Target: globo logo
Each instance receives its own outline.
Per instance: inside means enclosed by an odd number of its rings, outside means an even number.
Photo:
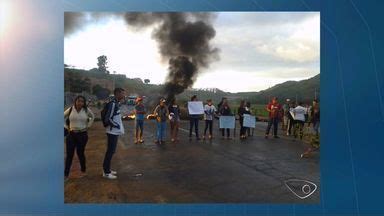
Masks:
[[[302,199],[304,199],[310,196],[316,191],[317,187],[317,185],[312,182],[311,182],[307,180],[291,179],[289,180],[285,180],[284,182],[288,189],[295,195],[299,198]]]

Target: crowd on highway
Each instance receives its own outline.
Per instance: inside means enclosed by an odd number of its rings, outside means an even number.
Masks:
[[[290,99],[286,99],[284,104],[280,104],[277,97],[273,97],[266,107],[268,114],[268,123],[265,133],[265,138],[268,139],[272,128],[272,137],[278,140],[279,123],[285,135],[303,139],[305,124],[307,124],[307,128],[311,128],[313,136],[311,140],[311,146],[301,157],[305,157],[319,148],[320,108],[319,104],[317,100],[313,100],[312,105],[304,105],[300,102],[294,104]],[[64,119],[65,123],[64,127],[66,143],[66,154],[64,176],[68,179],[75,151],[78,157],[80,164],[82,176],[86,176],[86,165],[85,150],[88,139],[88,130],[93,124],[95,117],[92,111],[87,106],[87,99],[80,95],[75,98],[73,105],[64,111]],[[146,118],[151,118],[156,119],[157,126],[155,143],[160,146],[165,144],[166,139],[166,133],[167,123],[170,123],[170,136],[173,143],[178,142],[178,135],[181,110],[176,100],[167,101],[163,98],[159,100],[154,112],[148,113],[143,101],[143,97],[137,97],[136,104],[133,113],[135,121],[135,132],[134,143],[139,144],[144,142],[143,136],[144,124]],[[194,134],[196,140],[207,139],[213,139],[213,123],[215,119],[224,116],[237,116],[240,124],[240,139],[247,139],[251,134],[251,128],[244,125],[244,119],[245,115],[252,115],[251,110],[250,103],[242,100],[237,110],[230,107],[227,97],[222,99],[216,108],[212,100],[207,100],[204,106],[204,112],[202,115],[196,114],[189,114],[189,139],[191,140]],[[117,87],[114,91],[114,97],[105,104],[101,112],[101,120],[105,128],[107,136],[107,149],[104,157],[103,166],[103,177],[110,179],[117,179],[117,171],[111,170],[111,161],[117,147],[117,143],[119,136],[125,133],[120,106],[125,97],[125,90]],[[220,128],[222,139],[231,139],[229,128]],[[199,122],[203,114],[205,125],[202,135],[199,132]],[[198,101],[197,95],[191,96],[191,101]]]

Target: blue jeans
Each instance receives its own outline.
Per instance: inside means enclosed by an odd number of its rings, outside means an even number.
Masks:
[[[157,141],[164,141],[166,128],[166,121],[162,122],[157,122]]]

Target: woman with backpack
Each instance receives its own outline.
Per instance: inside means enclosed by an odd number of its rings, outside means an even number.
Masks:
[[[74,105],[67,109],[64,113],[64,119],[65,123],[64,127],[67,129],[68,133],[66,137],[66,155],[64,175],[66,180],[68,179],[73,158],[75,149],[80,163],[81,169],[81,173],[80,177],[84,177],[86,174],[86,166],[85,149],[88,139],[88,135],[87,130],[92,124],[94,120],[94,115],[91,110],[87,107],[86,100],[84,96],[77,96],[74,101]]]

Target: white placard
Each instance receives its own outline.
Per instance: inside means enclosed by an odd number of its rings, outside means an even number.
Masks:
[[[250,115],[248,114],[244,114],[243,126],[245,127],[254,128],[255,128],[256,123],[256,119],[255,116]]]
[[[188,110],[190,115],[199,115],[204,114],[204,110],[203,103],[202,101],[189,101],[188,104]]]
[[[218,126],[221,128],[225,128],[234,129],[235,127],[235,116],[220,116],[219,121],[220,125]]]

